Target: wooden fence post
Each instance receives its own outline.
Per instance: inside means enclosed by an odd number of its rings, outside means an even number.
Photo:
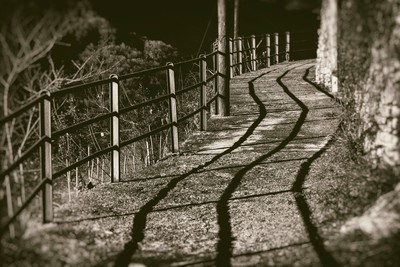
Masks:
[[[233,64],[234,64],[233,57],[234,52],[233,49],[233,42],[232,38],[229,38],[229,58],[230,74],[230,78],[233,78],[234,67]]]
[[[278,64],[279,62],[279,33],[275,33],[274,35],[275,39],[274,41],[275,45],[275,64]]]
[[[77,198],[78,194],[79,180],[79,167],[76,167],[75,170],[75,195]],[[77,157],[76,162],[78,162],[78,158]]]
[[[87,164],[87,177],[89,178],[89,182],[91,181],[91,177],[90,166],[90,161],[88,161]],[[87,156],[89,157],[91,153],[90,145],[87,145]]]
[[[237,44],[237,57],[238,61],[237,59],[238,69],[239,74],[240,76],[243,72],[242,65],[243,58],[242,49],[243,46],[242,45],[242,38],[240,37],[238,37]]]
[[[104,183],[104,158],[102,158],[101,161],[101,183]]]
[[[270,44],[270,34],[266,34],[265,39],[266,37],[266,57],[267,67],[270,67],[271,65],[271,55],[270,50],[271,52],[270,47],[271,49]]]
[[[219,95],[219,90],[218,92],[219,85],[218,80],[219,82],[219,74],[220,76],[219,69],[218,65],[219,67],[218,57],[219,57],[218,53],[218,49],[217,48],[216,53],[214,56],[214,70],[216,74],[214,82],[214,89],[215,93],[217,96],[215,100],[215,115],[218,115],[220,112],[219,99],[218,101]]]
[[[71,173],[69,170],[66,175],[67,175],[67,181],[68,197],[68,202],[71,202],[72,198],[71,197]],[[69,161],[67,158],[65,161],[66,166],[69,166]]]
[[[176,94],[175,82],[174,67],[173,63],[167,63],[167,83],[168,91],[171,96],[169,99],[169,111],[170,121],[172,124],[171,128],[172,146],[172,152],[174,153],[178,153],[179,151],[178,134],[177,119],[177,115]]]
[[[217,97],[219,113],[220,115],[225,117],[230,115],[230,76],[229,71],[230,73],[229,58],[229,44],[223,44],[221,49],[222,51],[218,50],[218,79],[219,77],[218,86],[218,97]]]
[[[100,168],[99,163],[99,158],[96,158],[96,179],[99,180],[99,166]]]
[[[207,94],[206,89],[207,67],[206,56],[201,54],[200,59],[200,80],[202,83],[201,87],[200,100],[200,104],[202,108],[200,115],[200,130],[202,131],[206,131],[207,129]]]
[[[114,74],[109,77],[113,79],[110,84],[110,103],[111,111],[113,115],[111,119],[111,144],[114,148],[111,155],[111,181],[112,183],[120,181],[120,150],[119,143],[120,139],[119,137],[120,133],[119,124],[119,84],[117,75]]]
[[[255,71],[257,70],[257,64],[256,47],[256,40],[255,35],[252,35],[251,38],[251,62],[252,70]]]
[[[43,100],[40,105],[40,135],[45,138],[44,143],[41,148],[40,153],[41,174],[41,178],[48,180],[44,185],[42,197],[43,207],[43,223],[53,222],[53,199],[52,176],[52,163],[51,130],[51,109],[50,92],[45,91],[46,96]]]
[[[285,60],[288,61],[290,60],[290,32],[286,32],[286,37],[285,52],[286,52],[285,55]]]
[[[218,65],[219,78],[218,87],[218,95],[219,107],[220,115],[225,117],[230,115],[230,74],[229,57],[230,53],[229,44],[229,18],[228,20],[229,13],[228,9],[227,0],[217,0],[218,24],[218,56],[219,54]]]
[[[8,217],[12,217],[14,213],[12,197],[12,193],[11,188],[10,179],[9,175],[6,175],[5,178],[4,182],[6,194],[7,213]],[[10,223],[9,226],[9,233],[11,238],[15,238],[15,227],[13,223]]]

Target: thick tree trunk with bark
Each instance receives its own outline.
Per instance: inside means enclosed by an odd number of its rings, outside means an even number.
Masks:
[[[337,42],[338,46],[337,50],[338,72],[340,84],[339,94],[348,105],[349,116],[348,130],[354,139],[359,141],[366,156],[370,159],[374,166],[381,167],[387,167],[396,173],[400,174],[400,62],[400,1],[341,0],[337,15],[332,8],[336,0],[323,0],[321,16],[321,28],[318,66],[328,66],[328,58],[335,58],[334,40],[326,40],[327,32],[322,32],[331,26],[331,30],[338,26]],[[321,51],[329,51],[326,55]],[[319,81],[324,83],[323,78]]]

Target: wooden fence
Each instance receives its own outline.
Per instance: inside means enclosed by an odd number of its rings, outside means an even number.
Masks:
[[[52,222],[54,218],[53,184],[56,179],[64,175],[68,176],[68,189],[71,182],[71,172],[76,172],[76,189],[78,186],[78,167],[88,164],[88,171],[93,168],[95,160],[97,170],[102,169],[101,180],[104,181],[104,169],[106,168],[111,182],[119,182],[121,178],[121,164],[125,173],[126,157],[121,160],[121,149],[145,139],[163,131],[168,131],[170,138],[169,144],[171,153],[179,153],[179,136],[178,125],[183,122],[199,115],[199,130],[207,131],[207,117],[212,109],[215,114],[219,114],[218,98],[229,99],[229,95],[225,96],[218,92],[218,80],[230,78],[221,76],[222,71],[218,67],[218,58],[222,53],[217,50],[209,54],[175,64],[169,63],[164,66],[123,75],[111,75],[110,78],[64,88],[50,92],[41,92],[39,96],[4,118],[0,119],[0,127],[7,126],[23,114],[37,108],[39,115],[39,138],[0,173],[0,180],[7,209],[7,217],[2,217],[0,232],[1,237],[8,231],[11,237],[15,236],[15,224],[18,217],[31,203],[34,199],[41,196],[42,208],[42,219],[44,223]],[[284,61],[290,60],[291,50],[290,35],[287,31],[283,36],[277,33],[257,36],[241,37],[237,39],[230,39],[230,52],[228,56],[231,77],[262,68]],[[55,140],[67,137],[68,151],[71,138],[71,133],[89,125],[107,122],[108,127],[103,131],[109,133],[109,141],[107,146],[90,153],[90,149],[85,157],[73,160],[67,159],[63,166],[53,166],[55,151]],[[55,129],[55,122],[57,115],[56,103],[61,99],[65,99],[67,95],[80,95],[85,90],[99,90],[106,88],[107,92],[100,95],[108,100],[108,109],[100,114],[60,129]],[[154,129],[149,126],[149,131],[133,137],[121,139],[121,117],[142,108],[157,105],[164,100],[168,105],[166,123]],[[122,87],[125,81],[152,75],[159,75],[164,72],[166,92],[147,100],[121,107]],[[18,167],[35,154],[39,153],[40,176],[31,190],[28,196],[24,196],[17,204],[11,190],[11,175],[18,171]],[[180,95],[197,90],[199,100],[197,108],[186,114],[178,117],[180,110],[177,104],[177,99]],[[198,70],[193,84],[186,86],[177,80],[176,70],[188,65],[194,67]],[[212,95],[208,94],[211,87]]]

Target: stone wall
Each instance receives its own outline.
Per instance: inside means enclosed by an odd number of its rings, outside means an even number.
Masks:
[[[374,166],[389,168],[400,175],[400,45],[400,0],[341,0],[338,5],[337,14],[337,54],[327,49],[322,50],[323,45],[332,46],[329,42],[324,41],[324,35],[320,34],[321,51],[318,55],[320,67],[329,65],[332,60],[327,58],[337,56],[338,74],[340,86],[339,95],[347,104],[349,116],[348,120],[350,133],[361,145],[364,153]],[[331,16],[336,12],[326,12],[335,0],[324,0],[321,15],[321,29],[335,23]],[[324,55],[323,51],[330,51],[329,57]],[[320,83],[324,83],[323,78]]]

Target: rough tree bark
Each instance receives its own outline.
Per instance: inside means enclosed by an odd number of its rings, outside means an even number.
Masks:
[[[337,8],[337,0],[326,0],[322,2],[321,15],[321,23],[320,28],[318,32],[319,36],[317,53],[316,74],[316,81],[321,84],[331,89],[332,89],[332,75],[336,75],[337,69],[337,29],[338,25]]]
[[[335,56],[334,36],[322,31],[329,28],[334,29],[338,24],[337,46],[338,73],[340,84],[339,94],[347,104],[349,116],[348,121],[348,130],[350,135],[361,144],[363,152],[375,167],[388,168],[398,175],[400,174],[400,73],[400,1],[341,0],[336,13],[333,6],[337,4],[335,0],[324,0],[321,13],[321,31],[318,58],[318,68],[329,65]],[[326,35],[330,36],[327,42]],[[325,83],[321,77],[320,82]]]

